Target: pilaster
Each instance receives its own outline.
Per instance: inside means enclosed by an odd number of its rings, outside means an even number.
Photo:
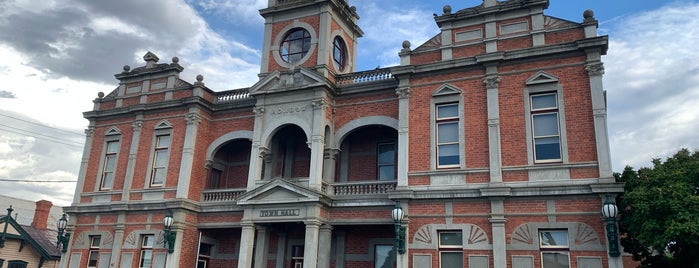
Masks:
[[[176,198],[187,198],[189,195],[189,188],[191,179],[193,162],[194,160],[194,152],[196,144],[196,139],[199,125],[201,121],[201,117],[198,113],[198,109],[192,108],[187,115],[186,120],[186,125],[187,123],[185,134],[183,148],[178,180]]]
[[[398,133],[398,145],[397,152],[398,150],[397,169],[397,188],[404,188],[408,187],[408,174],[409,138],[409,104],[410,88],[406,85],[410,83],[407,77],[399,82],[407,86],[400,87],[396,90],[399,100]]]
[[[85,178],[87,170],[87,166],[91,149],[92,149],[92,145],[94,141],[94,130],[95,132],[94,122],[90,122],[90,124],[84,132],[86,136],[85,141],[85,146],[83,150],[80,168],[78,175],[78,180],[76,184],[76,190],[74,194],[73,201],[74,204],[80,203],[80,197],[84,187]]]
[[[126,174],[124,182],[121,201],[128,201],[130,196],[130,192],[132,184],[135,169],[136,165],[137,155],[142,129],[143,122],[141,120],[143,115],[138,115],[137,120],[132,123],[132,136],[131,145],[129,151]]]

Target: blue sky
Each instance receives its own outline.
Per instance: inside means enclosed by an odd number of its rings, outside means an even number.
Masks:
[[[258,78],[263,21],[258,12],[269,0],[45,0],[0,0],[0,185],[13,189],[9,195],[34,201],[42,198],[67,206],[71,201],[81,161],[85,127],[89,124],[81,114],[92,109],[92,101],[99,92],[110,93],[119,83],[114,77],[127,64],[135,67],[143,64],[141,57],[148,51],[155,52],[164,63],[176,55],[185,69],[180,77],[191,82],[201,73],[208,88],[218,91],[251,86]],[[699,0],[660,1],[640,0],[552,0],[544,14],[576,22],[582,21],[582,11],[592,9],[600,23],[599,33],[610,37],[609,53],[602,58],[605,65],[604,87],[607,92],[609,136],[614,171],[621,171],[626,164],[636,167],[649,166],[652,158],[665,158],[681,148],[699,149],[699,72]],[[409,40],[414,48],[438,33],[432,14],[441,14],[444,5],[449,4],[454,11],[480,4],[480,0],[349,0],[360,15],[359,23],[366,35],[359,40],[358,71],[397,64],[402,41]]]

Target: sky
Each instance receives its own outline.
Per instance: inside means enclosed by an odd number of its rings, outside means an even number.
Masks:
[[[219,91],[252,86],[258,78],[262,41],[263,20],[258,11],[266,6],[268,0],[40,0],[0,0],[0,190],[0,194],[34,201],[45,199],[62,206],[70,205],[83,155],[84,131],[89,125],[82,113],[91,110],[98,92],[110,93],[119,83],[114,77],[127,64],[133,68],[143,65],[142,57],[148,50],[158,55],[161,63],[169,63],[174,56],[185,69],[180,77],[194,83],[196,75],[202,74],[207,87]],[[613,170],[620,173],[626,165],[637,168],[651,165],[652,158],[667,158],[682,148],[699,150],[699,45],[699,0],[662,1],[658,0],[551,0],[546,15],[581,23],[583,10],[592,9],[599,22],[599,35],[609,35],[609,53],[602,58],[605,67],[604,88],[607,93],[609,135]],[[441,14],[444,5],[450,5],[454,11],[478,5],[482,0],[349,0],[360,15],[359,24],[365,34],[358,42],[357,71],[398,65],[402,40],[409,40],[415,48],[439,32],[431,14]]]

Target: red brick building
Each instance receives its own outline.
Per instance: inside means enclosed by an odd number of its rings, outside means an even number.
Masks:
[[[248,88],[217,92],[207,87],[200,75],[193,84],[178,78],[183,68],[174,57],[170,63],[161,63],[154,53],[144,55],[145,65],[115,74],[120,83],[115,90],[94,100],[94,109],[83,114],[90,122],[74,203],[69,207],[71,242],[62,267],[337,267],[621,267],[621,257],[610,257],[604,220],[600,213],[605,197],[623,191],[623,185],[614,181],[611,170],[601,56],[607,52],[608,38],[597,34],[597,22],[591,12],[585,12],[579,23],[544,15],[549,0],[485,0],[480,6],[454,11],[448,6],[434,18],[441,31],[417,48],[404,41],[399,66],[356,72],[357,41],[362,35],[356,9],[343,0],[269,0],[269,6],[259,12],[266,19],[259,81]],[[396,229],[391,214],[397,203],[404,211],[405,251],[395,248]],[[173,215],[171,253],[163,246],[168,237],[162,220],[169,213]]]

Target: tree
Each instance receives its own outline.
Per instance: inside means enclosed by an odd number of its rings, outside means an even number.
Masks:
[[[615,173],[617,180],[625,183],[625,191],[618,201],[621,213],[620,221],[621,244],[625,251],[632,254],[634,260],[641,262],[641,267],[699,267],[699,152],[691,152],[685,148],[663,161],[656,159],[652,159],[653,166],[642,168],[637,171],[627,165],[622,174]]]

